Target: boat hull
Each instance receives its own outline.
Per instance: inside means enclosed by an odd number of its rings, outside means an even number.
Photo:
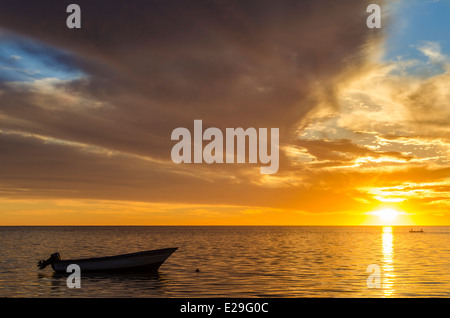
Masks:
[[[167,249],[162,249],[114,256],[106,257],[83,259],[65,260],[52,264],[53,270],[58,273],[66,273],[69,265],[74,264],[79,265],[81,272],[143,272],[141,271],[153,272],[157,271],[159,268],[171,254],[177,250],[177,248],[165,248]]]

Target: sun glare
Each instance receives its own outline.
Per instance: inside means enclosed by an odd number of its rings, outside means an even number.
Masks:
[[[400,213],[394,209],[390,208],[387,208],[383,209],[373,212],[373,214],[379,217],[382,221],[389,222],[396,220],[396,219]]]

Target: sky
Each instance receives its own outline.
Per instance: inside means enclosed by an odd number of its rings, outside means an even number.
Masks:
[[[380,224],[417,225],[450,225],[449,199],[450,195],[450,45],[447,33],[450,27],[450,1],[441,0],[341,1],[260,0],[160,1],[76,1],[81,8],[81,29],[68,29],[66,7],[74,1],[27,0],[13,1],[0,0],[0,225],[376,225]],[[199,118],[205,127],[280,128],[280,167],[276,174],[261,174],[259,164],[175,164],[171,158],[171,132],[179,126],[193,130],[193,122]],[[376,2],[382,9],[382,29],[368,29],[366,6]]]

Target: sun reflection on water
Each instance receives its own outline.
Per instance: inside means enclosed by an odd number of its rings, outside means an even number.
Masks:
[[[390,297],[395,293],[394,284],[395,279],[394,268],[394,263],[393,238],[392,227],[383,227],[382,238],[382,251],[383,255],[382,264],[383,282],[382,286],[383,290],[383,295],[386,297]]]

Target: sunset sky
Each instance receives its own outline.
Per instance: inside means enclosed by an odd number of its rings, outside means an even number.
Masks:
[[[450,225],[450,13],[450,0],[340,1],[231,0],[187,1],[98,1],[0,0],[0,225],[366,225],[389,224],[422,225]],[[202,119],[204,127],[280,128],[280,168],[277,174],[260,174],[260,164],[175,164],[170,157],[172,147],[171,132],[179,126],[192,130],[195,119]],[[82,29],[66,28],[66,5],[75,2],[81,6]],[[377,2],[382,9],[382,29],[368,29],[366,6]],[[392,218],[383,218],[381,211],[391,211]]]

